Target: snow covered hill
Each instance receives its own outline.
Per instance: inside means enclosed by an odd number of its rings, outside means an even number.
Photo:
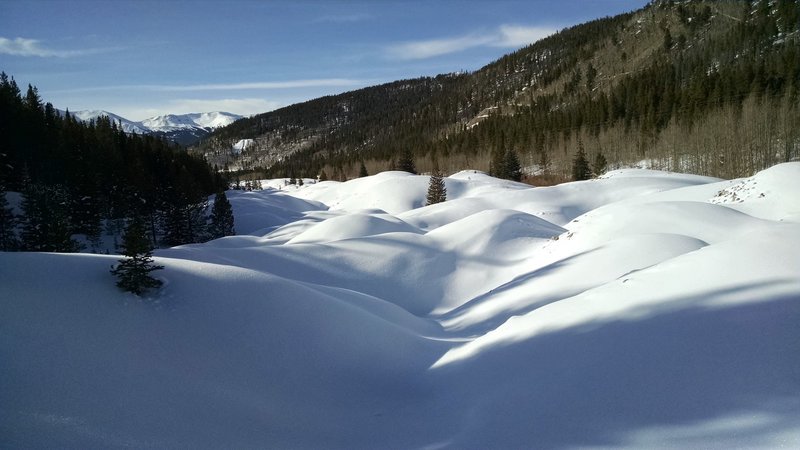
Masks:
[[[428,178],[392,171],[351,181],[284,186],[282,180],[265,181],[266,191],[229,191],[239,235],[155,252],[164,287],[144,300],[118,291],[109,272],[115,255],[0,253],[0,447],[405,448],[799,448],[800,439],[800,163],[786,163],[746,179],[728,180],[636,169],[619,170],[594,180],[536,189],[469,170],[447,177],[448,202],[423,207]]]

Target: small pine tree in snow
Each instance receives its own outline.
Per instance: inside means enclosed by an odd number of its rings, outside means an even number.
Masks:
[[[446,188],[441,172],[436,168],[430,178],[426,199],[426,205],[430,205],[446,201]]]
[[[226,196],[224,191],[216,195],[213,203],[211,215],[211,223],[209,229],[210,234],[212,239],[235,235],[234,222],[234,218],[231,205]]]
[[[164,268],[162,266],[154,265],[152,257],[152,247],[145,234],[144,227],[141,219],[137,217],[132,220],[125,232],[122,247],[125,258],[120,260],[118,265],[111,269],[111,273],[118,278],[117,285],[121,289],[139,295],[148,289],[157,288],[163,285],[161,281],[150,276],[150,272]]]
[[[583,143],[579,142],[579,148],[575,158],[573,161],[573,165],[572,169],[573,175],[573,180],[576,181],[587,180],[591,178],[592,172],[583,147]]]

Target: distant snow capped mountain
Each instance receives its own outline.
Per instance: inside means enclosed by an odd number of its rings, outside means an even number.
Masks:
[[[196,128],[213,129],[228,125],[243,117],[241,116],[226,112],[209,112],[205,113],[194,113],[179,115],[172,114],[153,117],[142,121],[142,125],[153,131],[168,132],[186,129]]]
[[[139,122],[135,122],[110,112],[103,110],[85,110],[81,111],[70,111],[70,115],[82,121],[86,121],[95,120],[102,116],[107,116],[115,123],[121,124],[123,131],[127,133],[148,134],[151,132],[148,128],[144,126]]]
[[[171,114],[153,117],[139,122],[132,121],[113,113],[103,110],[70,111],[73,117],[83,121],[95,120],[102,116],[107,116],[114,122],[120,124],[126,133],[149,134],[155,134],[162,135],[175,142],[184,145],[191,145],[206,136],[214,129],[228,125],[243,117],[232,113],[216,111],[212,112],[183,114],[179,115]],[[59,112],[63,114],[64,110]]]

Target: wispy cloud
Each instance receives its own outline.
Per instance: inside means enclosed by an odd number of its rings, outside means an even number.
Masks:
[[[123,90],[131,90],[165,92],[214,91],[253,90],[274,90],[317,87],[342,87],[357,86],[367,84],[365,80],[337,78],[328,78],[324,79],[307,79],[280,81],[248,82],[240,83],[197,84],[189,85],[162,85],[150,84],[128,85],[114,85],[74,88],[63,90],[51,91],[62,93],[93,92]]]
[[[356,13],[352,14],[338,14],[321,16],[316,18],[312,20],[312,23],[350,23],[359,22],[371,19],[373,17],[371,14],[363,13]]]
[[[495,30],[484,33],[473,33],[463,36],[448,38],[405,42],[389,46],[386,50],[386,55],[394,59],[409,60],[424,59],[464,51],[472,48],[489,46],[493,47],[514,48],[525,46],[556,32],[557,28],[545,27],[531,27],[515,25],[502,25]]]
[[[407,42],[390,46],[387,53],[391,57],[404,60],[419,59],[424,59],[462,51],[475,47],[489,45],[494,38],[490,36],[482,36],[475,34],[454,38]]]
[[[337,87],[357,85],[363,83],[359,80],[336,78],[328,79],[313,79],[281,81],[255,82],[238,83],[216,84],[203,84],[180,86],[153,86],[154,90],[173,91],[213,91],[236,90],[264,90],[285,89],[315,87]]]
[[[531,27],[512,25],[502,25],[499,29],[495,41],[491,44],[497,47],[516,48],[525,46],[544,38],[555,33],[557,29],[550,27]]]
[[[42,45],[40,40],[19,37],[11,39],[0,37],[0,54],[30,57],[41,57],[46,58],[51,57],[62,58],[66,58],[83,56],[122,50],[122,48],[117,47],[70,50],[60,50],[48,48]]]

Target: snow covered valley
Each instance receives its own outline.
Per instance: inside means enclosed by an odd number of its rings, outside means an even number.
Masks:
[[[143,300],[118,290],[108,269],[120,256],[85,254],[0,253],[0,447],[5,448],[564,448],[587,447],[674,448],[800,448],[800,162],[777,165],[748,179],[728,180],[637,169],[617,170],[595,180],[536,188],[465,170],[445,179],[449,201],[423,207],[429,177],[391,171],[346,182],[307,183],[299,189],[274,179],[264,191],[228,191],[239,235],[155,252],[163,287]]]

